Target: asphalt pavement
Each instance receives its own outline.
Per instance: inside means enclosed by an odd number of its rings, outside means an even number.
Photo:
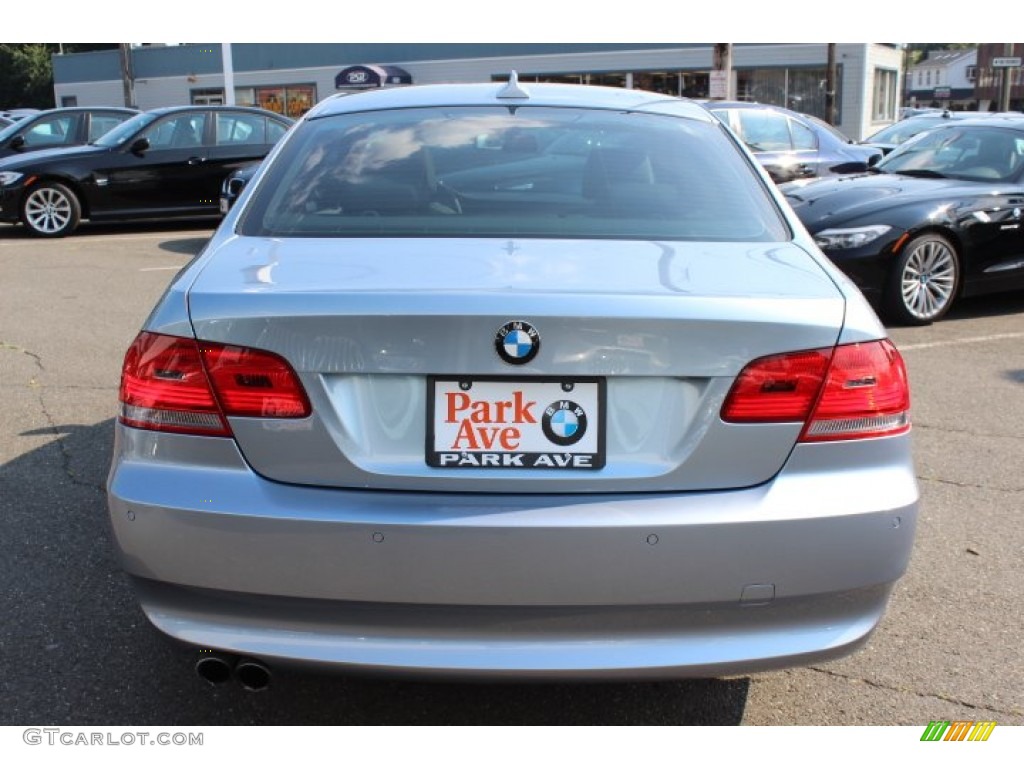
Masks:
[[[211,231],[206,226],[86,228],[72,238],[54,241],[29,238],[19,228],[0,226],[0,637],[0,725],[483,724],[588,724],[921,725],[933,720],[994,720],[1001,724],[1024,724],[1024,669],[1020,639],[1024,611],[1024,293],[964,301],[947,320],[930,327],[891,330],[907,361],[912,383],[916,466],[923,498],[914,557],[882,624],[862,651],[834,663],[730,679],[628,684],[445,684],[341,676],[290,670],[277,670],[269,689],[253,695],[232,684],[212,689],[192,672],[196,651],[165,639],[146,621],[118,565],[107,521],[104,484],[109,465],[119,374],[124,352],[168,281],[202,246]]]

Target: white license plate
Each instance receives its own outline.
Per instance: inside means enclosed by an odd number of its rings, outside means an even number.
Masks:
[[[605,461],[604,420],[605,384],[604,379],[532,379],[429,377],[426,463],[433,467],[455,469],[536,469],[593,470],[603,468]]]

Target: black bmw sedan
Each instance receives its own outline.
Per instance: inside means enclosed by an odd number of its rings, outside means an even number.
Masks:
[[[59,238],[73,233],[82,219],[102,221],[148,218],[217,216],[221,181],[236,168],[262,159],[293,122],[289,118],[257,108],[214,106],[193,106],[156,109],[129,119],[88,146],[35,152],[27,156],[0,160],[0,222],[22,223],[35,235]]]
[[[957,297],[1024,288],[1024,116],[959,121],[923,132],[898,147],[868,173],[842,178],[794,182],[781,187],[792,207],[824,253],[846,273],[891,322],[914,325],[929,324],[946,314]]]

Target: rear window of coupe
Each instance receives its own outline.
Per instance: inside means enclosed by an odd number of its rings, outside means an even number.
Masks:
[[[683,118],[606,110],[518,106],[401,109],[330,116],[308,121],[294,132],[268,169],[243,215],[239,232],[249,236],[298,237],[508,237],[652,239],[716,241],[783,241],[789,233],[776,205],[746,159],[717,124]]]

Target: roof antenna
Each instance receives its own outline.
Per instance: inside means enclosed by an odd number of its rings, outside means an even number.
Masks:
[[[519,86],[518,79],[518,73],[513,69],[510,74],[508,83],[497,93],[497,98],[502,99],[525,98],[529,98],[530,94],[524,89]]]

